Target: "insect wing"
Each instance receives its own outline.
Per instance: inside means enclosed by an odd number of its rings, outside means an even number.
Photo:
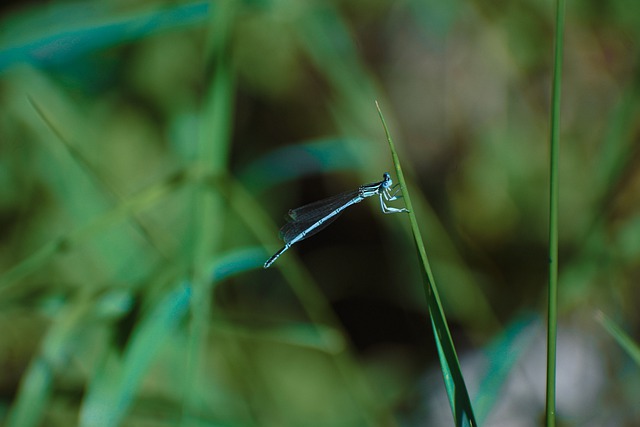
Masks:
[[[343,193],[320,200],[288,211],[289,221],[298,221],[305,222],[309,221],[312,223],[328,214],[354,198],[358,196],[358,190]]]
[[[318,233],[332,223],[340,216],[341,212],[327,219],[321,224],[310,230],[308,230],[312,225],[319,221],[322,217],[319,218],[315,217],[302,221],[291,221],[284,225],[280,230],[280,237],[285,243],[289,243],[304,232],[307,231],[303,238],[298,240],[303,240]]]

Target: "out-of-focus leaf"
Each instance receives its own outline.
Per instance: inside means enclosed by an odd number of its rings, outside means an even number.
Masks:
[[[634,361],[640,367],[640,346],[621,328],[602,312],[597,312],[596,318],[598,321]]]
[[[102,427],[115,426],[120,425],[134,399],[139,386],[145,374],[167,336],[182,320],[188,309],[191,296],[191,289],[189,285],[184,284],[171,292],[167,293],[135,330],[125,351],[124,357],[121,364],[114,362],[108,366],[89,384],[86,396],[80,411],[80,426]]]
[[[25,63],[42,67],[59,65],[87,53],[112,46],[116,44],[138,39],[168,29],[204,23],[209,13],[211,2],[198,2],[150,11],[144,11],[127,15],[117,14],[109,3],[92,4],[90,8],[84,3],[80,2],[73,5],[63,4],[54,5],[41,13],[33,14],[22,21],[22,26],[15,28],[11,27],[4,32],[5,36],[0,41],[0,73],[13,66]],[[30,40],[21,40],[10,36],[14,33],[34,34],[34,28],[41,32],[38,36]],[[80,23],[74,27],[61,26],[60,22],[67,24],[71,22]],[[61,22],[60,17],[66,18]]]

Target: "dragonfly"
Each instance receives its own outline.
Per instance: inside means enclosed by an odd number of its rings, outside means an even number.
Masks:
[[[399,184],[394,185],[389,172],[384,172],[382,181],[362,185],[355,190],[343,193],[290,210],[288,214],[289,220],[280,230],[280,238],[285,242],[285,246],[272,255],[264,264],[265,269],[269,267],[286,251],[295,244],[321,231],[335,220],[347,208],[373,196],[379,196],[381,211],[386,214],[410,212],[405,208],[398,208],[387,206],[386,202],[392,201],[401,198]]]

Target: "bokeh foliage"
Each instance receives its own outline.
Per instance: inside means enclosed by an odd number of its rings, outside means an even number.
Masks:
[[[301,1],[279,0],[180,2],[106,1],[86,3],[56,2],[6,5],[0,23],[0,328],[0,420],[8,426],[65,425],[306,425],[331,426],[428,424],[423,402],[443,391],[441,382],[431,390],[424,387],[424,372],[438,363],[408,225],[400,218],[378,215],[376,203],[362,203],[325,231],[295,247],[266,272],[260,266],[278,244],[277,230],[287,209],[376,180],[392,166],[373,101],[379,99],[400,152],[416,212],[459,353],[476,354],[486,347],[491,359],[475,398],[482,413],[490,412],[513,362],[506,354],[526,354],[515,346],[524,314],[544,309],[547,270],[548,148],[553,9],[551,2]],[[638,368],[593,319],[597,308],[637,339],[640,242],[638,151],[640,96],[638,73],[639,7],[624,0],[584,1],[567,3],[560,165],[560,320],[596,341],[607,369],[598,404],[568,414],[578,423],[615,410],[620,424],[637,418]],[[535,402],[518,409],[522,418],[535,419],[541,408]]]

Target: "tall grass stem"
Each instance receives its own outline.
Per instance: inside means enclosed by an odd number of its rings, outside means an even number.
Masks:
[[[547,335],[547,371],[546,408],[546,427],[556,427],[556,400],[555,396],[556,378],[557,311],[558,287],[558,215],[559,193],[558,167],[559,161],[560,109],[563,48],[564,18],[564,0],[556,0],[556,20],[555,51],[552,90],[551,121],[550,150],[550,192],[549,215],[549,271]]]

